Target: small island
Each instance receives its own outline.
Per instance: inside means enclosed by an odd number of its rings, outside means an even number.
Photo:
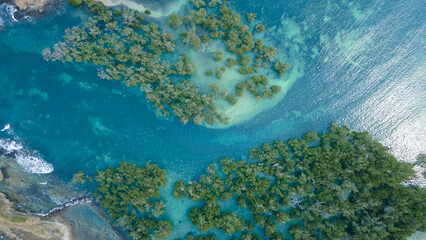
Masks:
[[[98,67],[98,76],[102,79],[123,81],[126,86],[139,88],[145,95],[146,100],[154,105],[157,115],[168,116],[172,113],[185,124],[191,121],[199,125],[205,124],[212,125],[218,122],[228,124],[231,120],[217,105],[218,100],[227,102],[229,106],[236,105],[244,93],[251,94],[256,100],[272,98],[282,90],[280,86],[271,84],[266,74],[272,74],[281,79],[291,66],[275,59],[277,48],[265,45],[261,39],[255,39],[256,32],[260,32],[260,26],[251,23],[255,19],[251,15],[247,17],[248,25],[242,23],[241,16],[228,7],[227,2],[217,1],[190,1],[194,7],[187,15],[181,16],[175,13],[169,16],[168,24],[169,32],[159,27],[150,16],[147,11],[143,13],[129,9],[107,8],[100,2],[92,0],[68,0],[73,6],[85,9],[94,15],[83,26],[67,29],[63,41],[44,49],[43,55],[46,60],[92,64]],[[186,53],[209,59],[206,66],[216,66],[206,70],[202,79],[195,83],[192,79],[197,70],[197,60]],[[236,73],[232,80],[224,79],[224,74],[231,70]],[[201,88],[199,81],[207,83],[208,88]],[[176,45],[182,46],[183,50],[177,50]],[[229,90],[229,84],[235,84]],[[235,78],[240,78],[240,81],[235,82]],[[224,48],[216,48],[222,44]]]
[[[425,231],[426,189],[408,183],[415,175],[413,164],[398,162],[388,149],[378,142],[367,132],[354,132],[346,126],[341,127],[333,123],[326,133],[318,135],[315,131],[310,131],[301,138],[264,144],[249,151],[249,160],[221,159],[218,168],[215,163],[208,166],[205,174],[201,175],[199,179],[187,182],[180,180],[174,183],[173,196],[177,199],[186,197],[194,201],[201,201],[202,205],[188,210],[188,219],[204,234],[195,239],[217,239],[211,231],[217,228],[227,236],[242,239],[286,239],[288,235],[295,239],[404,239],[419,231]],[[161,210],[164,206],[157,190],[165,185],[165,172],[156,165],[149,162],[142,169],[131,163],[121,163],[117,169],[110,167],[99,172],[95,179],[98,185],[95,195],[100,203],[119,226],[135,239],[152,239],[167,238],[178,225],[173,226],[167,219],[168,213]],[[223,211],[221,206],[230,204],[235,211]],[[187,239],[194,239],[194,233],[188,233]],[[240,215],[243,209],[247,209],[250,214]],[[80,173],[76,173],[76,178],[85,177]],[[255,229],[262,229],[261,233]]]

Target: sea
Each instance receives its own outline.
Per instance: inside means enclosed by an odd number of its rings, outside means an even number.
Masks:
[[[191,207],[192,201],[174,200],[170,195],[173,183],[178,179],[189,180],[198,178],[210,163],[217,164],[221,158],[247,159],[249,149],[274,140],[287,140],[300,137],[309,130],[325,133],[331,122],[346,124],[356,131],[368,131],[401,161],[414,162],[419,154],[426,153],[426,2],[422,0],[291,0],[229,0],[231,7],[244,17],[249,11],[257,14],[256,20],[267,28],[260,38],[278,48],[278,54],[296,67],[290,74],[294,81],[280,100],[264,108],[260,105],[236,125],[218,127],[183,124],[175,117],[164,118],[156,116],[155,111],[138,89],[125,87],[120,81],[106,81],[98,78],[95,66],[74,63],[46,62],[41,53],[43,49],[61,40],[65,29],[82,23],[88,16],[84,11],[72,7],[65,1],[56,4],[54,9],[41,16],[31,17],[18,15],[15,7],[0,0],[0,153],[14,159],[29,175],[51,175],[57,180],[46,183],[69,182],[74,173],[81,170],[92,176],[99,170],[128,160],[141,166],[150,160],[167,170],[169,184],[162,190],[172,222],[181,226],[173,233],[172,238],[182,237],[185,232],[198,230],[189,221],[181,205]],[[157,15],[152,17],[153,21],[167,21],[166,14],[188,7],[179,0],[127,0],[121,2],[139,8],[152,9]],[[82,187],[81,192],[91,193],[93,186]],[[418,183],[425,186],[425,179],[418,178]],[[38,206],[39,212],[49,212],[42,206]],[[84,215],[85,208],[78,213]],[[41,191],[32,194],[45,194]]]

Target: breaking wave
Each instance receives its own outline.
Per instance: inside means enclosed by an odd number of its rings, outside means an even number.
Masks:
[[[17,142],[13,140],[7,139],[0,139],[0,148],[4,150],[6,153],[6,154],[23,149],[23,145],[18,142]]]
[[[76,205],[87,203],[91,203],[92,201],[92,199],[91,198],[87,196],[82,196],[84,197],[80,197],[74,198],[64,203],[58,204],[59,206],[54,208],[49,211],[45,213],[36,213],[35,215],[44,217],[49,216],[54,213],[63,209],[69,207]]]
[[[19,10],[14,6],[10,4],[4,3],[2,4],[0,4],[0,26],[2,20],[4,24],[4,20],[1,19],[1,16],[13,19],[11,20],[15,22],[19,21],[15,18],[15,13]]]
[[[7,27],[13,26],[15,23],[22,22],[34,22],[34,19],[30,16],[19,14],[21,13],[17,7],[11,4],[6,3],[0,3],[0,30],[3,30]],[[2,0],[0,0],[0,2],[2,2]]]
[[[54,169],[53,165],[45,161],[39,152],[31,149],[25,148],[23,142],[18,139],[15,135],[9,124],[8,124],[0,131],[2,132],[7,130],[7,134],[15,139],[8,138],[4,139],[0,138],[0,154],[6,156],[11,157],[15,159],[19,165],[23,167],[23,169],[31,173],[40,174],[46,174],[52,172]]]
[[[36,154],[29,152],[20,152],[16,153],[15,158],[19,165],[20,165],[27,171],[32,173],[41,174],[46,174],[51,172],[54,170],[53,165],[47,162],[41,157]]]
[[[10,129],[10,124],[6,124],[2,130],[0,130],[2,132]]]
[[[27,210],[27,209],[19,204],[17,204],[18,207],[25,212],[29,214],[38,216],[45,217],[49,216],[65,208],[71,207],[77,205],[86,203],[90,203],[92,202],[92,198],[88,196],[82,196],[80,197],[72,198],[72,199],[66,202],[62,203],[57,203],[58,206],[53,208],[50,210],[46,212],[35,213]]]

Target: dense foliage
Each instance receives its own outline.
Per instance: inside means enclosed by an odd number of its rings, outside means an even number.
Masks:
[[[250,160],[234,160],[227,158],[220,160],[220,171],[212,163],[208,166],[207,171],[196,181],[187,182],[180,180],[174,183],[173,196],[178,199],[185,197],[201,202],[200,206],[189,209],[188,216],[190,220],[204,235],[187,234],[186,239],[217,239],[211,231],[217,228],[234,239],[284,239],[289,235],[295,239],[404,239],[417,231],[426,231],[426,190],[410,183],[414,175],[413,164],[398,162],[388,149],[372,138],[368,132],[352,132],[347,126],[341,127],[333,123],[326,133],[319,135],[314,131],[310,131],[300,139],[293,139],[286,142],[276,141],[250,150]],[[166,219],[164,212],[165,203],[160,200],[159,188],[166,185],[166,171],[149,162],[143,168],[131,163],[122,162],[118,168],[110,167],[97,173],[96,179],[97,185],[95,195],[101,206],[105,208],[117,226],[126,231],[134,239],[158,239],[167,238],[172,232],[172,223]],[[73,183],[83,183],[91,179],[79,170],[73,177]],[[418,156],[417,166],[424,167],[425,154]],[[243,208],[249,215],[241,215]],[[222,209],[225,204],[231,211]]]
[[[257,75],[253,76],[249,79],[245,81],[237,83],[236,88],[236,94],[237,96],[241,96],[243,95],[245,91],[249,91],[251,94],[257,98],[272,98],[273,96],[281,91],[281,87],[276,85],[271,86],[270,87],[268,78],[264,75]]]
[[[138,167],[134,164],[126,162],[121,162],[119,168],[110,167],[105,170],[99,171],[95,179],[98,184],[95,195],[101,206],[107,209],[107,211],[111,218],[115,220],[115,224],[122,229],[128,232],[133,239],[166,239],[172,232],[172,224],[164,218],[160,217],[164,212],[165,204],[160,200],[160,195],[159,188],[166,186],[166,172],[155,164],[149,162],[143,167]]]
[[[197,181],[188,182],[178,181],[175,186],[173,195],[177,198],[186,196],[195,201],[203,201],[201,208],[192,208],[189,213],[190,220],[203,232],[216,228],[230,234],[239,231],[245,231],[247,239],[255,239],[255,235],[249,233],[253,228],[253,224],[239,216],[236,211],[232,212],[221,211],[220,201],[228,201],[233,198],[239,207],[248,208],[256,227],[263,228],[263,234],[271,239],[282,239],[285,232],[279,231],[281,224],[290,224],[289,233],[296,239],[372,239],[402,239],[411,235],[417,230],[426,231],[426,190],[415,186],[403,184],[415,176],[411,164],[398,162],[388,149],[375,140],[366,132],[356,132],[333,123],[328,132],[319,136],[313,130],[300,139],[293,139],[287,142],[277,141],[250,150],[250,161],[241,160],[235,161],[228,158],[220,160],[221,172],[217,171],[213,164],[209,166],[206,173]]]
[[[160,30],[159,26],[144,18],[149,18],[150,12],[142,13],[128,9],[117,9],[105,8],[103,4],[94,0],[68,0],[73,6],[80,7],[94,14],[83,26],[67,29],[63,41],[44,49],[43,56],[47,61],[80,62],[91,63],[98,67],[99,78],[111,80],[121,80],[129,87],[139,87],[145,94],[147,100],[153,104],[158,115],[167,116],[172,112],[184,123],[191,121],[197,124],[207,123],[212,125],[218,121],[225,124],[229,122],[228,118],[216,108],[216,96],[211,92],[200,92],[199,88],[189,80],[191,76],[195,71],[195,65],[189,56],[175,56],[175,36],[165,31]],[[258,32],[261,25],[251,26],[242,24],[240,15],[228,8],[227,3],[219,0],[190,0],[194,10],[190,10],[188,15],[181,17],[175,13],[171,15],[168,24],[171,28],[180,29],[180,39],[189,48],[200,49],[203,44],[208,44],[212,38],[225,43],[227,50],[235,55],[235,59],[229,58],[226,64],[227,68],[240,64],[238,71],[243,75],[251,75],[245,82],[250,82],[261,77],[263,81],[257,81],[257,88],[267,90],[263,91],[253,90],[252,85],[242,88],[257,97],[256,99],[272,97],[282,89],[276,85],[271,86],[264,75],[255,75],[261,67],[269,71],[273,69],[273,62],[277,48],[265,46],[261,40],[254,40],[252,32]],[[205,73],[209,76],[214,74],[218,79],[222,79],[226,70],[224,66],[212,69]],[[225,53],[218,49],[213,54],[212,61],[222,62]],[[227,100],[231,104],[235,104],[239,101],[232,92]],[[248,14],[248,22],[253,22],[256,14]],[[280,77],[289,67],[288,63],[286,70],[280,69]]]

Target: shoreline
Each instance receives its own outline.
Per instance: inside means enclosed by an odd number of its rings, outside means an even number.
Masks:
[[[78,239],[80,226],[76,225],[75,216],[67,216],[66,212],[71,212],[85,206],[89,209],[88,215],[93,220],[98,221],[98,226],[108,230],[113,239],[124,239],[121,233],[115,228],[102,209],[94,204],[92,196],[68,182],[63,182],[54,175],[50,174],[43,175],[37,174],[32,174],[25,171],[22,168],[14,159],[0,155],[0,232],[9,239]],[[51,207],[40,207],[29,202],[26,197],[27,191],[32,191],[30,198],[40,204],[47,204]],[[84,219],[85,215],[78,215],[77,218]],[[53,202],[58,202],[54,205],[49,203]],[[46,194],[46,198],[42,197]]]
[[[46,9],[43,9],[50,3],[54,1],[55,0],[11,0],[7,1],[5,2],[9,2],[15,5],[19,10],[24,11],[38,11],[42,12]]]
[[[0,4],[4,4],[12,6],[16,11],[13,12],[12,20],[18,22],[21,20],[29,17],[32,18],[37,18],[43,16],[43,15],[56,9],[60,4],[60,0],[5,0]]]
[[[144,12],[146,10],[150,10],[151,12],[150,16],[155,18],[159,18],[167,16],[173,13],[178,12],[181,7],[187,3],[187,1],[185,0],[179,0],[173,1],[170,4],[169,8],[165,9],[149,9],[151,8],[145,6],[141,3],[136,2],[129,0],[96,0],[100,2],[101,2],[107,7],[114,7],[123,6],[140,12]]]
[[[72,226],[68,225],[64,220],[60,221],[58,217],[51,217],[44,219],[44,217],[35,216],[21,211],[17,206],[17,204],[9,200],[4,193],[0,193],[0,230],[5,237],[9,239],[35,239],[33,240],[42,239],[63,239],[67,240],[72,239]]]
[[[5,193],[0,192],[0,235],[8,239],[13,240],[27,239],[40,240],[44,239],[51,240],[57,239],[66,240],[76,239],[74,237],[75,225],[65,216],[64,211],[73,208],[85,205],[99,218],[104,221],[119,239],[127,239],[113,224],[104,211],[97,206],[93,204],[90,197],[85,196],[72,201],[72,205],[64,204],[64,206],[52,209],[47,215],[32,213],[26,210],[18,204],[9,199]]]

